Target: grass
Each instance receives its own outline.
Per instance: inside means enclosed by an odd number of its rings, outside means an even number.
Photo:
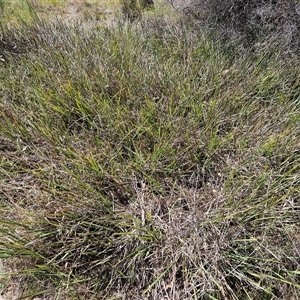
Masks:
[[[50,299],[196,299],[296,299],[300,297],[299,262],[300,233],[299,228],[299,138],[300,130],[299,83],[300,73],[297,56],[282,56],[280,50],[271,53],[268,48],[239,52],[220,44],[218,40],[189,24],[154,15],[133,25],[121,20],[113,26],[99,25],[84,26],[83,20],[71,23],[58,20],[46,21],[42,18],[12,26],[2,25],[2,58],[0,69],[0,217],[0,255],[12,272],[5,275],[11,277],[10,285],[20,281],[24,287],[23,296],[29,298],[41,294]]]

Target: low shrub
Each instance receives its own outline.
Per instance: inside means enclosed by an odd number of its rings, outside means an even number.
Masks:
[[[125,18],[126,18],[132,22],[133,21],[141,18],[143,10],[152,8],[154,7],[154,3],[153,0],[122,0],[121,3],[122,8],[122,12]]]
[[[295,50],[299,50],[300,32],[300,16],[297,12],[296,7],[296,3],[292,0],[249,0],[245,1],[237,0],[226,1],[218,0],[193,0],[184,9],[185,15],[193,16],[201,25],[213,29],[221,30],[221,36],[226,39],[235,39],[242,40],[244,44],[251,45],[266,38],[276,44],[280,43],[289,48]]]

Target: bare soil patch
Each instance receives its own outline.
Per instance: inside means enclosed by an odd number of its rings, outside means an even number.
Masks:
[[[86,22],[91,21],[99,21],[105,22],[112,19],[115,15],[118,10],[118,0],[109,1],[103,0],[105,1],[85,0],[74,0],[60,1],[56,3],[46,3],[39,0],[34,1],[34,6],[38,13],[41,17],[60,18],[70,21],[78,20],[82,20]]]

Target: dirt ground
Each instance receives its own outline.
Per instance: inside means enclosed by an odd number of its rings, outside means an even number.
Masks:
[[[119,0],[104,0],[100,1],[94,0],[65,0],[67,1],[57,0],[56,4],[46,3],[41,0],[35,0],[34,5],[38,12],[40,16],[58,18],[62,18],[70,21],[80,19],[86,22],[91,21],[107,21],[108,19],[112,19],[119,10]]]

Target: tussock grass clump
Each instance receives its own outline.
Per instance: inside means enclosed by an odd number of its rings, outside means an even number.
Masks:
[[[62,291],[77,299],[162,299],[166,297],[173,299],[287,299],[299,294],[299,233],[299,133],[299,68],[294,60],[280,60],[280,49],[275,53],[264,51],[236,53],[230,52],[217,41],[191,27],[158,19],[143,21],[140,27],[122,23],[113,27],[98,26],[85,28],[81,23],[70,25],[63,22],[37,22],[12,31],[2,30],[3,41],[15,43],[23,51],[5,51],[5,61],[0,64],[0,193],[1,215],[0,257],[18,259],[13,277],[27,279],[27,294],[42,293],[63,298]]]

